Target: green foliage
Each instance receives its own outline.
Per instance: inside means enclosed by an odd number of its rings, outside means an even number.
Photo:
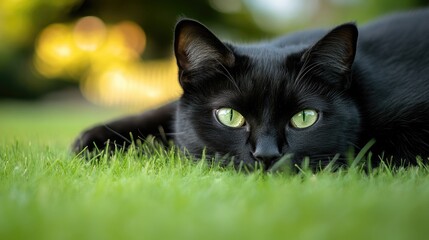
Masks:
[[[0,229],[0,239],[426,239],[429,233],[427,204],[429,197],[429,173],[427,168],[420,167],[392,169],[386,166],[365,173],[357,167],[332,173],[326,170],[314,175],[304,168],[298,175],[258,172],[250,173],[240,172],[191,160],[174,150],[164,150],[148,142],[142,146],[149,154],[142,154],[133,149],[125,153],[120,151],[110,156],[101,154],[99,163],[86,162],[80,155],[76,157],[69,153],[68,146],[75,135],[85,126],[113,114],[68,106],[0,105]]]

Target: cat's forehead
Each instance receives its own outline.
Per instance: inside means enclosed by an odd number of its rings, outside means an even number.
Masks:
[[[240,79],[241,77],[243,81],[256,81],[255,84],[260,81],[266,82],[270,80],[280,81],[278,80],[283,79],[287,71],[286,64],[286,60],[289,54],[283,50],[277,51],[271,48],[257,47],[248,47],[246,48],[242,48],[238,51],[235,52],[236,56],[236,76]]]
[[[288,71],[285,62],[287,57],[287,53],[283,53],[277,52],[272,49],[260,47],[245,48],[247,49],[242,49],[237,55],[237,61],[235,71],[235,81],[240,89],[238,96],[242,97],[247,102],[252,102],[255,104],[272,105],[268,103],[274,99],[283,99],[287,94],[287,89],[286,85],[289,80]],[[260,106],[262,110],[264,106]]]
[[[283,46],[274,45],[269,43],[261,43],[259,44],[237,45],[233,46],[234,52],[237,55],[242,56],[246,56],[253,59],[267,60],[272,61],[281,60],[286,58],[291,55],[297,54],[303,51],[308,48],[308,44],[298,44]]]
[[[294,56],[302,53],[306,46],[290,46],[284,47],[273,46],[269,44],[258,44],[256,45],[246,45],[234,47],[234,53],[236,56],[237,61],[236,62],[238,68],[245,69],[246,71],[241,71],[242,74],[247,74],[255,77],[259,75],[267,77],[273,77],[275,78],[284,71],[288,71],[286,63],[289,57]]]
[[[261,107],[271,109],[278,107],[282,108],[286,105],[290,105],[290,100],[298,96],[306,97],[308,95],[313,95],[315,87],[312,83],[305,81],[296,81],[296,71],[299,70],[287,65],[288,58],[302,53],[305,47],[276,47],[259,45],[238,47],[235,52],[237,59],[237,67],[235,70],[235,81],[240,89],[238,96],[243,97],[246,102],[250,102],[258,105],[262,104]]]

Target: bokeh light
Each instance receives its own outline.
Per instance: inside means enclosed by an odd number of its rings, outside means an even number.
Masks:
[[[79,19],[74,27],[73,32],[73,37],[77,47],[83,51],[91,52],[95,51],[102,45],[106,38],[106,27],[104,23],[99,18],[90,16]]]
[[[143,108],[152,107],[171,100],[178,97],[181,92],[177,79],[177,69],[174,58],[145,61],[141,60],[140,56],[144,52],[146,44],[146,36],[143,30],[135,22],[125,21],[110,25],[105,24],[101,19],[93,16],[88,16],[79,19],[74,24],[53,24],[46,27],[41,33],[36,44],[36,53],[34,59],[34,66],[40,74],[47,78],[70,78],[78,80],[80,83],[82,94],[93,103],[111,106],[127,106]]]
[[[112,30],[115,31],[119,32],[121,36],[127,36],[123,38],[124,44],[128,49],[132,49],[133,50],[138,54],[142,54],[146,46],[146,36],[144,32],[138,25],[133,22],[129,21],[124,21],[114,26]]]
[[[71,31],[71,27],[63,24],[52,24],[43,30],[36,45],[35,64],[36,69],[43,75],[48,78],[52,78],[64,76],[71,76],[75,77],[80,74],[80,68],[77,67],[81,62],[84,57],[82,53],[73,41],[73,36]]]
[[[133,62],[123,61],[124,62],[117,61],[106,66],[94,67],[83,81],[81,86],[82,92],[86,98],[95,103],[111,106],[137,106],[152,107],[171,100],[178,97],[181,92],[179,85],[176,80],[177,76],[177,69],[174,58],[165,60]]]

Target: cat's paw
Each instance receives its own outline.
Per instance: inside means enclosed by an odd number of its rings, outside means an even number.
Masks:
[[[84,131],[76,138],[72,145],[72,151],[76,154],[80,153],[85,150],[90,152],[95,150],[97,149],[101,150],[105,148],[109,143],[110,134],[109,133],[104,126],[98,126],[91,128]]]

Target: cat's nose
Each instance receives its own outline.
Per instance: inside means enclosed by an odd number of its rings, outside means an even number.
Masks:
[[[263,151],[261,152],[254,152],[253,155],[256,159],[265,163],[269,163],[269,164],[273,163],[273,162],[281,157],[281,154],[278,152],[280,151]]]
[[[265,163],[270,164],[282,156],[277,145],[276,139],[271,137],[264,137],[260,139],[259,138],[256,144],[255,151],[253,152],[252,153],[255,159],[257,159],[257,160]]]

